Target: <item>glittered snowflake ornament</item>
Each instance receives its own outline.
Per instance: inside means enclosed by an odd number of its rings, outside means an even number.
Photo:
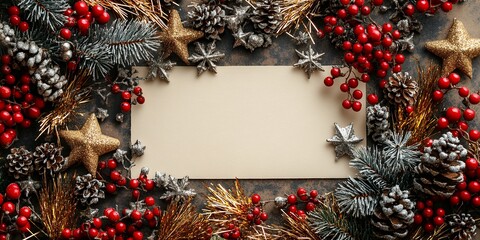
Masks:
[[[321,58],[324,54],[325,53],[317,53],[312,49],[311,45],[309,45],[309,49],[307,51],[303,51],[295,50],[299,58],[298,62],[293,65],[295,67],[300,68],[304,70],[308,77],[309,80],[310,78],[312,73],[319,70],[324,71],[322,67],[320,62]]]
[[[363,138],[358,138],[354,133],[353,124],[350,124],[346,127],[342,128],[335,122],[335,129],[336,133],[332,138],[326,140],[331,143],[335,146],[336,160],[340,158],[345,155],[347,155],[351,158],[355,158],[353,152],[355,145],[363,140]]]
[[[197,74],[200,75],[207,70],[212,72],[217,73],[216,68],[216,62],[226,55],[216,50],[216,45],[214,41],[206,45],[198,42],[195,43],[195,53],[190,56],[188,60],[194,63],[198,63],[197,68]]]
[[[158,78],[168,83],[169,81],[168,71],[172,69],[176,64],[176,63],[169,60],[166,60],[161,56],[154,61],[148,63],[149,69],[148,71],[147,78],[149,80],[156,78]]]

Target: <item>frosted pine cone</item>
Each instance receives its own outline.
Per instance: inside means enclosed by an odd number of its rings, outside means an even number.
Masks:
[[[385,141],[388,136],[389,126],[389,109],[378,104],[367,107],[367,120],[366,122],[368,135],[372,136],[373,141],[381,143]]]
[[[384,92],[386,97],[392,104],[396,104],[405,107],[409,106],[413,106],[416,100],[416,97],[418,93],[418,83],[414,80],[412,78],[407,72],[401,72],[395,73],[389,78],[385,87]]]
[[[87,174],[82,176],[77,176],[76,179],[75,192],[79,199],[82,204],[90,205],[98,203],[99,199],[105,198],[105,194],[103,190],[104,184],[98,180],[93,178],[91,174]]]
[[[260,0],[256,1],[256,5],[251,17],[251,21],[253,22],[255,28],[262,31],[267,34],[273,34],[282,20],[281,10],[280,6],[280,2],[276,0]]]
[[[11,152],[6,158],[8,166],[8,171],[15,179],[19,179],[24,177],[28,177],[32,173],[34,169],[33,162],[33,156],[31,152],[26,149],[23,145],[22,147],[18,148],[13,148],[10,150]]]
[[[14,45],[15,37],[15,32],[13,28],[5,22],[1,22],[0,25],[0,44],[4,46],[10,47],[13,43]]]
[[[208,39],[213,39],[220,40],[219,35],[223,33],[225,28],[225,12],[222,6],[218,5],[214,3],[204,3],[194,6],[193,8],[188,14],[188,18],[191,23],[193,27],[199,29],[205,33]]]
[[[408,233],[408,226],[413,223],[414,211],[413,213],[414,203],[409,198],[409,191],[402,191],[398,185],[396,185],[382,194],[379,205],[374,212],[371,222],[374,227],[373,232],[377,238],[390,240],[399,239],[406,237]]]
[[[419,191],[431,196],[438,196],[448,198],[455,192],[456,185],[464,180],[462,172],[465,166],[465,164],[462,159],[467,155],[467,151],[461,144],[459,139],[453,136],[451,132],[447,132],[438,139],[434,140],[431,147],[425,147],[420,164],[415,169],[416,175],[414,181],[414,188]]]
[[[63,88],[67,85],[67,80],[65,76],[60,73],[60,67],[57,65],[51,64],[50,59],[43,61],[33,74],[32,80],[37,86],[38,93],[43,96],[46,101],[54,101],[63,94]]]
[[[49,173],[51,175],[61,170],[66,161],[64,157],[61,155],[62,147],[58,147],[53,143],[43,143],[35,148],[33,154],[35,166],[35,170],[41,174],[45,172]]]
[[[474,218],[469,214],[462,213],[460,214],[453,214],[446,217],[447,223],[451,228],[454,237],[453,240],[473,240],[475,235],[476,235],[476,222]]]

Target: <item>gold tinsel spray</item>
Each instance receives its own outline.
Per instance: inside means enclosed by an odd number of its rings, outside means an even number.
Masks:
[[[61,239],[62,229],[74,227],[76,222],[76,201],[74,191],[74,185],[72,179],[72,177],[66,174],[58,174],[53,180],[48,180],[44,176],[44,186],[39,195],[39,204],[41,212],[41,217],[44,227],[46,233],[50,239]]]

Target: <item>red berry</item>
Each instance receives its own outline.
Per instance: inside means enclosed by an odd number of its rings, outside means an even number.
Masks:
[[[123,91],[121,95],[123,97],[121,98],[125,100],[129,100],[131,99],[131,95],[130,91]]]
[[[251,200],[253,204],[257,204],[259,203],[261,199],[260,195],[255,193],[255,195],[254,193],[251,197]]]
[[[95,238],[97,237],[99,232],[98,231],[96,228],[91,228],[88,230],[88,234],[90,238]]]
[[[463,116],[466,121],[470,121],[474,119],[475,117],[475,111],[471,109],[465,109],[463,113]]]
[[[115,171],[111,171],[110,174],[110,176],[111,180],[115,181],[119,181],[121,178],[121,174],[117,171],[113,170]]]
[[[466,87],[462,87],[458,89],[458,92],[461,97],[467,97],[469,94],[469,89]]]
[[[352,105],[352,109],[356,112],[360,111],[362,107],[362,103],[358,101],[354,101]]]
[[[151,206],[155,205],[155,199],[153,197],[149,196],[148,195],[145,199],[145,203],[147,206]]]
[[[11,25],[16,26],[17,26],[21,23],[21,19],[20,16],[16,15],[11,15],[9,18],[9,20],[11,24]]]
[[[120,215],[118,211],[113,210],[111,211],[110,211],[108,215],[108,219],[113,222],[118,222],[120,219]]]
[[[455,107],[449,107],[446,112],[446,116],[449,121],[452,122],[456,122],[460,120],[461,116],[461,110],[459,108]]]
[[[93,218],[92,221],[94,227],[100,229],[102,226],[102,222],[100,218]]]
[[[437,125],[439,129],[444,129],[448,127],[449,123],[447,119],[448,118],[442,117],[440,117],[437,122]]]
[[[27,116],[30,118],[35,119],[39,117],[40,117],[41,113],[41,111],[36,107],[31,107],[27,109]]]
[[[23,216],[19,216],[16,221],[17,226],[19,227],[23,227],[27,225],[28,224],[28,220],[27,218]]]
[[[62,28],[60,31],[60,36],[65,39],[68,40],[72,37],[72,33],[70,29],[66,28]]]
[[[436,216],[443,217],[445,216],[445,210],[442,208],[438,208],[437,210],[436,208],[435,214]]]
[[[106,186],[106,190],[108,193],[112,193],[111,194],[116,192],[116,185],[112,183],[107,183]]]
[[[268,214],[264,212],[262,212],[259,217],[262,221],[266,221],[268,218]]]
[[[89,30],[90,26],[90,21],[88,19],[84,18],[77,20],[77,26],[79,30],[83,33],[87,32]]]
[[[362,15],[366,16],[370,14],[371,12],[371,8],[368,6],[363,6],[360,11]]]
[[[9,15],[19,15],[20,13],[20,8],[17,6],[10,6],[7,11]]]
[[[477,181],[472,181],[468,183],[468,190],[472,193],[476,193],[480,192],[480,183]]]
[[[74,5],[74,10],[75,10],[77,15],[80,16],[86,15],[89,11],[89,8],[87,4],[83,1],[77,1]]]
[[[460,200],[464,201],[462,202],[466,202],[470,201],[471,197],[470,191],[469,193],[467,190],[464,190],[460,192],[459,195]]]
[[[28,207],[26,206],[22,206],[24,207],[20,208],[19,213],[20,216],[23,216],[27,218],[31,218],[30,217],[32,213],[32,210]]]
[[[128,102],[122,102],[120,107],[122,112],[129,112],[131,109],[131,104]]]
[[[480,95],[476,93],[472,93],[469,97],[469,102],[473,104],[478,104],[480,101]]]
[[[72,231],[70,229],[66,228],[64,229],[63,229],[61,234],[62,238],[66,239],[70,239],[72,235]]]
[[[297,197],[294,195],[292,194],[287,197],[287,202],[292,205],[296,203],[297,201]]]
[[[111,92],[115,94],[119,93],[121,89],[119,85],[117,84],[113,84],[111,88]]]
[[[139,187],[140,183],[141,182],[137,179],[131,179],[129,183],[129,187],[132,189],[137,189]]]
[[[4,204],[3,202],[2,208],[3,212],[5,212],[7,214],[11,214],[15,212],[15,205],[11,202],[5,202]]]
[[[337,35],[342,35],[344,32],[344,28],[341,26],[336,26],[334,29],[334,33]]]
[[[6,99],[11,97],[12,93],[11,89],[10,88],[5,86],[1,86],[0,89],[0,98]]]
[[[331,74],[333,78],[339,77],[341,74],[341,70],[338,68],[335,67],[331,69]]]
[[[314,210],[316,206],[315,205],[313,202],[308,202],[305,207],[306,211],[307,211],[309,212]]]
[[[311,190],[310,193],[310,197],[313,199],[317,197],[318,195],[318,191],[316,190]]]
[[[93,6],[91,10],[92,15],[96,18],[100,16],[105,12],[104,8],[100,5],[96,4],[98,5]]]
[[[344,109],[348,109],[351,108],[352,103],[351,102],[350,100],[346,99],[342,102],[342,106]]]
[[[73,60],[72,60],[68,62],[67,65],[67,69],[70,71],[75,71],[75,70],[77,66],[77,62]]]
[[[363,96],[363,92],[360,90],[355,90],[352,95],[356,100],[357,98],[357,100],[362,98]]]
[[[28,31],[29,27],[29,24],[27,22],[23,21],[19,23],[18,27],[20,31],[24,32]]]
[[[426,200],[425,203],[426,206],[429,207],[433,207],[433,205],[434,205],[432,200]]]
[[[136,99],[139,104],[144,104],[145,102],[145,97],[141,96],[138,96]]]
[[[137,221],[141,219],[142,218],[142,214],[137,210],[135,209],[130,213],[130,217],[135,221]]]
[[[422,213],[425,218],[430,218],[432,217],[434,213],[432,209],[430,208],[425,208]]]
[[[460,75],[456,73],[450,73],[448,77],[449,81],[450,79],[451,84],[455,85],[459,83],[461,79]]]
[[[477,160],[478,159],[473,158],[469,158],[465,160],[465,164],[467,169],[470,170],[476,170],[478,168],[479,164]]]
[[[441,77],[438,81],[438,84],[439,88],[444,89],[446,89],[450,87],[450,79],[445,77]]]
[[[18,184],[14,183],[12,183],[8,185],[6,189],[6,194],[7,198],[13,199],[15,200],[19,198],[21,194],[21,190]]]
[[[442,91],[438,90],[435,90],[433,93],[433,99],[434,101],[438,101],[442,100],[444,95]]]
[[[418,214],[415,214],[414,217],[414,222],[416,225],[420,225],[423,221],[423,219],[422,215]]]
[[[421,12],[423,12],[427,11],[430,7],[430,5],[428,1],[426,0],[419,0],[418,2],[417,0],[416,6],[417,10]]]
[[[377,104],[379,100],[378,101],[378,96],[375,94],[369,94],[367,97],[367,99],[368,103],[372,105]]]
[[[109,22],[110,21],[110,17],[109,13],[105,11],[106,12],[101,13],[103,14],[101,15],[100,16],[96,18],[96,21],[100,24],[105,24]]]
[[[149,179],[145,182],[145,188],[148,192],[149,191],[153,190],[155,186],[155,182],[153,180]]]
[[[433,218],[433,222],[436,226],[440,226],[440,225],[444,224],[444,218],[439,216],[437,216]]]
[[[478,141],[476,140],[480,139],[480,131],[476,130],[477,129],[473,129],[469,131],[469,136],[470,140],[474,141]]]
[[[348,92],[349,91],[349,87],[348,84],[344,83],[343,82],[340,86],[340,90],[343,92]]]
[[[416,204],[416,209],[421,211],[422,210],[425,208],[425,204],[421,201],[417,201]]]
[[[452,206],[458,205],[460,203],[460,199],[459,196],[454,195],[450,197],[449,201]]]
[[[138,189],[134,189],[136,190],[133,190],[131,194],[133,199],[139,199],[140,195],[140,191]]]
[[[334,83],[334,81],[332,77],[327,77],[324,79],[324,83],[326,87],[327,86],[329,87],[333,85]]]
[[[357,15],[359,11],[359,9],[357,5],[351,5],[347,8],[347,12],[351,15]]]

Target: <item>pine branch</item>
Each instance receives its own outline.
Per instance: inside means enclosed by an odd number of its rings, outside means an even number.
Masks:
[[[82,70],[90,72],[92,75],[94,80],[107,75],[110,70],[112,70],[113,66],[111,59],[111,53],[106,45],[99,41],[91,42],[89,38],[84,37],[79,40],[76,47],[76,54],[80,59],[78,63],[78,68]]]
[[[112,63],[121,65],[122,66],[126,66],[133,65],[142,61],[149,61],[153,60],[153,52],[156,52],[160,44],[157,34],[157,31],[153,24],[136,21],[115,20],[107,29],[102,28],[97,26],[94,30],[94,38],[95,38],[107,45],[108,50],[111,54]]]
[[[63,26],[67,19],[63,13],[69,8],[68,2],[64,0],[17,0],[20,8],[28,13],[27,19],[32,22],[35,22],[46,25],[50,30],[55,32],[58,29]]]
[[[385,141],[385,146],[383,150],[384,155],[386,158],[385,164],[390,167],[392,172],[397,175],[402,175],[403,173],[410,172],[420,161],[421,152],[417,150],[419,144],[411,145],[408,144],[412,135],[411,136],[411,132],[402,133],[393,132],[389,134],[390,138]]]
[[[362,178],[353,178],[351,177],[344,182],[339,184],[334,193],[338,203],[341,212],[348,214],[354,217],[363,217],[367,216],[372,215],[375,208],[378,202],[378,197],[380,193],[379,189],[372,183]]]
[[[349,230],[348,226],[348,222],[339,213],[335,212],[332,208],[328,207],[322,207],[313,212],[309,213],[308,221],[313,230],[321,239],[338,240],[355,240],[354,236]]]
[[[388,166],[383,161],[383,157],[380,151],[375,148],[371,149],[370,148],[362,147],[354,152],[355,158],[350,161],[350,166],[354,168],[358,169],[361,176],[375,184],[378,189],[383,189],[389,184],[388,177],[391,173],[389,168],[385,167]]]

